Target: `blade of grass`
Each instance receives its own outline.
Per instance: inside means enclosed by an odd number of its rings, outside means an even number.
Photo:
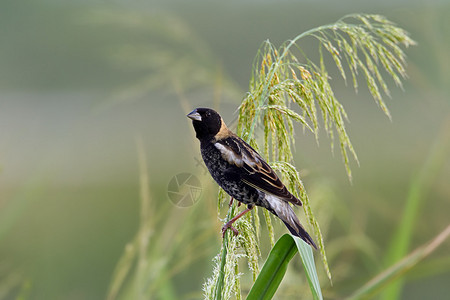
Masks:
[[[421,170],[413,179],[410,186],[402,218],[398,227],[394,235],[386,257],[386,265],[390,265],[405,256],[408,251],[411,239],[414,233],[415,222],[420,209],[421,205],[425,198],[426,193],[433,181],[439,174],[445,161],[448,159],[450,150],[450,118],[448,118],[441,127],[440,132]],[[404,280],[398,280],[384,290],[381,299],[386,300],[393,300],[399,298]]]
[[[260,273],[248,295],[246,300],[267,299],[271,299],[277,290],[286,272],[288,264],[297,252],[300,254],[302,261],[314,299],[322,299],[322,296],[318,279],[315,267],[313,254],[310,246],[297,237],[287,234],[285,234],[280,238],[272,249]]]
[[[420,247],[403,259],[375,277],[351,295],[345,300],[356,300],[368,298],[379,292],[381,288],[395,280],[410,270],[418,263],[425,258],[440,246],[450,235],[450,224],[430,242]]]
[[[148,245],[154,226],[154,219],[151,215],[151,198],[148,184],[149,178],[147,168],[147,160],[143,141],[140,136],[135,136],[138,160],[140,192],[140,223],[138,231],[132,242],[128,243],[125,248],[124,252],[115,269],[108,291],[107,299],[111,300],[120,298],[121,290],[123,295],[131,296],[136,299],[140,299],[144,297],[145,274],[145,270],[148,263],[147,259]],[[130,282],[134,283],[133,290],[126,286],[126,281],[131,277]],[[134,275],[132,273],[134,267]]]
[[[147,160],[143,141],[141,137],[137,135],[136,140],[136,144],[138,157],[140,188],[140,197],[141,201],[140,214],[140,226],[138,236],[138,251],[137,256],[136,281],[136,299],[145,299],[145,271],[147,268],[148,263],[147,256],[149,240],[152,233],[153,224],[150,223],[153,218],[151,218],[150,199],[150,195],[148,183],[149,179],[147,168]]]
[[[112,300],[117,299],[118,295],[126,280],[129,274],[136,256],[137,248],[136,246],[137,242],[137,235],[133,240],[133,242],[126,245],[124,252],[119,261],[114,271],[112,281],[111,279],[110,285],[108,289],[108,294],[106,298],[108,300]]]
[[[261,271],[247,297],[248,300],[265,299],[271,299],[275,293],[287,269],[288,264],[297,251],[294,240],[287,234],[285,234],[278,240],[272,249]]]
[[[312,248],[305,242],[301,239],[295,236],[291,236],[295,242],[301,258],[303,266],[305,270],[306,276],[314,299],[322,299],[320,284],[315,266],[313,252]]]

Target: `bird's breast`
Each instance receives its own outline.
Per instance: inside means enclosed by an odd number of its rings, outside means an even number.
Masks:
[[[212,177],[225,192],[237,200],[246,204],[255,204],[260,196],[257,190],[241,181],[241,177],[240,172],[245,172],[245,171],[236,166],[229,163],[223,158],[221,152],[211,143],[201,145],[201,151],[202,157]]]

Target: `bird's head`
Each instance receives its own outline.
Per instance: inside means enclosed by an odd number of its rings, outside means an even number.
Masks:
[[[196,108],[186,116],[191,119],[196,133],[196,137],[200,140],[213,139],[219,132],[228,130],[220,115],[212,109],[206,108]]]

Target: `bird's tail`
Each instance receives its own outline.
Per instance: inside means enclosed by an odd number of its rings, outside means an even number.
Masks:
[[[266,200],[270,207],[265,207],[283,221],[286,226],[291,233],[296,236],[299,237],[314,248],[317,249],[316,245],[311,237],[300,223],[294,211],[288,202],[281,199],[275,196],[266,194]]]

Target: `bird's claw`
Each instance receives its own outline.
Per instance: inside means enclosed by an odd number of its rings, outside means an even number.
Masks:
[[[231,229],[236,237],[239,233],[237,229],[233,227],[230,223],[226,223],[222,228],[222,236],[224,239],[225,235],[227,229]]]

